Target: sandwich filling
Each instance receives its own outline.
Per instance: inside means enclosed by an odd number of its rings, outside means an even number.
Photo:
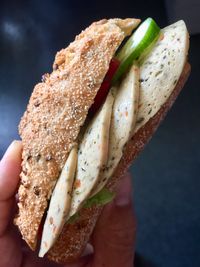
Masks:
[[[113,174],[122,157],[124,148],[132,136],[156,114],[172,93],[178,81],[186,62],[188,50],[188,33],[184,22],[180,21],[165,28],[160,31],[158,27],[152,19],[147,19],[136,31],[127,42],[120,50],[110,64],[110,69],[106,76],[90,110],[90,114],[92,114],[80,135],[78,146],[72,149],[52,194],[43,230],[39,256],[43,257],[53,245],[60,234],[65,223],[73,223],[73,220],[77,218],[77,214],[82,207],[90,207],[93,205],[102,205],[112,200],[114,194],[106,189],[106,185],[109,179]]]

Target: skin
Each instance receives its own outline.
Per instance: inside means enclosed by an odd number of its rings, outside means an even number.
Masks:
[[[135,231],[136,227],[131,198],[132,197],[130,175],[126,174],[122,182],[119,186],[119,190],[115,199],[112,203],[106,206],[97,224],[92,237],[83,255],[76,263],[64,265],[63,266],[68,267],[132,267],[134,258],[135,236]],[[16,211],[16,193],[19,180],[19,176],[21,168],[21,156],[22,146],[20,141],[14,141],[7,150],[0,163],[0,251],[1,267],[57,267],[62,265],[55,264],[45,259],[38,258],[36,254],[29,249],[21,238],[17,228],[12,224],[13,216]]]

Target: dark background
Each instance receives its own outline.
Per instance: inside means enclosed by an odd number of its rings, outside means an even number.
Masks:
[[[136,267],[142,266],[155,267],[159,266],[170,267],[200,267],[200,261],[200,150],[199,142],[200,130],[200,106],[199,102],[200,90],[199,86],[200,64],[200,35],[193,35],[191,39],[191,44],[189,60],[192,66],[192,73],[188,82],[168,116],[144,151],[132,166],[135,208],[138,220],[138,227],[136,253]],[[56,51],[67,45],[74,37],[78,33],[93,21],[105,17],[138,17],[143,19],[149,16],[153,17],[162,28],[169,23],[164,1],[122,1],[116,0],[112,2],[103,0],[99,2],[91,1],[77,1],[35,0],[33,1],[1,1],[0,14],[0,157],[2,156],[6,148],[13,139],[19,138],[17,132],[17,125],[25,108],[33,87],[40,80],[43,73],[51,71],[51,67]],[[190,17],[185,20],[190,22]]]

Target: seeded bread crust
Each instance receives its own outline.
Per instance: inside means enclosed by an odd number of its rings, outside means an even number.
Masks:
[[[81,209],[79,219],[73,224],[66,224],[63,229],[62,233],[53,247],[48,253],[48,258],[56,262],[61,263],[65,263],[72,262],[80,257],[88,241],[100,214],[103,208],[102,206],[85,209]],[[183,87],[190,73],[190,67],[189,63],[186,63],[180,78],[175,88],[170,96],[167,101],[160,109],[143,127],[138,130],[127,144],[125,148],[123,156],[114,174],[107,185],[108,189],[114,192],[118,183],[120,179],[127,170],[130,165],[133,161],[139,154],[150,139],[169,110]]]
[[[53,67],[53,72],[43,76],[43,82],[36,85],[31,97],[26,111],[19,125],[19,132],[22,139],[23,147],[21,181],[19,189],[19,212],[15,219],[15,223],[20,229],[22,236],[33,250],[36,246],[38,229],[46,208],[53,189],[70,151],[76,141],[79,131],[85,120],[90,107],[109,67],[109,64],[114,54],[126,35],[131,33],[141,20],[133,19],[115,19],[107,20],[105,19],[94,23],[79,35],[76,37],[75,41],[66,48],[57,53]]]

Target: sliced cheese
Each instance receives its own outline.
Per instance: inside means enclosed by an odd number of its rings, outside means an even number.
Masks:
[[[104,187],[108,180],[112,175],[121,158],[123,153],[123,149],[125,145],[131,136],[134,128],[137,116],[138,103],[139,99],[139,68],[136,66],[132,66],[132,67],[119,87],[120,88],[116,88],[116,94],[112,112],[111,126],[110,130],[109,145],[109,153],[107,166],[104,170],[99,180],[97,185],[91,194],[94,195],[98,192]]]
[[[174,89],[179,78],[182,72],[187,59],[188,50],[189,46],[189,37],[185,23],[183,21],[179,21],[165,28],[161,31],[161,35],[159,40],[153,48],[149,55],[144,59],[142,64],[140,68],[140,101],[139,105],[138,116],[134,133],[138,131],[139,128],[146,124],[148,120],[156,114],[161,107],[167,100]]]
[[[140,88],[138,93],[137,88],[139,88],[139,84],[136,84],[134,90],[131,86],[131,79],[138,79],[137,72],[134,73],[134,77],[129,73],[118,90],[119,92],[114,103],[109,144],[109,157],[107,166],[95,189],[93,190],[92,195],[94,195],[100,191],[105,185],[113,173],[122,156],[124,146],[130,137],[135,133],[152,117],[156,114],[161,107],[167,100],[175,87],[185,65],[187,57],[189,45],[189,37],[185,23],[181,20],[163,29],[161,33],[161,37],[148,56],[144,59],[140,69]],[[137,120],[135,114],[127,120],[118,106],[122,108],[129,99],[137,99],[139,94],[139,106],[137,104],[133,107],[129,106],[131,115],[134,109],[137,114]]]
[[[77,149],[75,146],[71,151],[65,165],[59,178],[56,185],[52,195],[48,211],[43,230],[40,250],[39,255],[41,258],[45,255],[55,242],[59,235],[66,221],[66,216],[68,215],[71,204],[71,200],[72,188],[76,169],[77,163]]]
[[[76,213],[90,194],[94,187],[97,183],[100,175],[107,164],[108,152],[109,133],[111,117],[113,103],[114,99],[111,92],[110,92],[107,97],[106,101],[100,110],[90,123],[83,137],[79,147],[78,156],[78,160],[77,171],[75,180],[74,185],[70,212],[69,217],[70,217]]]

